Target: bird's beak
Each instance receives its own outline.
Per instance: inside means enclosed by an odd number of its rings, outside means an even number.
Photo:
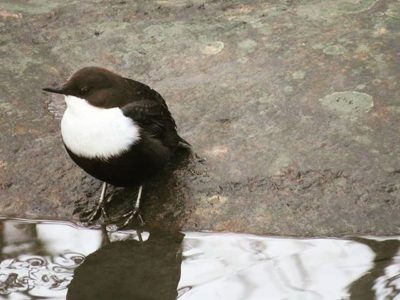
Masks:
[[[61,94],[65,94],[65,92],[63,88],[61,87],[56,87],[54,88],[43,88],[43,91],[54,93]]]

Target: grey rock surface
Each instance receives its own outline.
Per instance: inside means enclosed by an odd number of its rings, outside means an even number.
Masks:
[[[173,176],[161,176],[145,187],[142,214],[149,226],[197,230],[235,231],[262,234],[304,236],[335,236],[361,234],[387,235],[399,234],[400,194],[400,2],[395,0],[255,1],[170,0],[148,1],[68,1],[54,0],[50,1],[1,1],[0,6],[0,215],[39,218],[78,219],[72,212],[96,201],[101,183],[87,175],[72,163],[63,148],[58,125],[64,106],[62,99],[43,93],[41,87],[64,81],[73,72],[82,67],[92,65],[102,66],[148,84],[160,92],[166,100],[184,138],[191,142],[198,157],[174,172]],[[136,196],[136,190],[116,190],[116,196],[125,204]]]

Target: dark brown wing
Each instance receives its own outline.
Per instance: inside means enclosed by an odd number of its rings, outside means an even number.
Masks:
[[[140,82],[127,78],[125,78],[127,84],[131,95],[129,101],[129,102],[133,102],[145,100],[158,103],[164,111],[165,114],[170,120],[176,129],[176,124],[169,111],[166,103],[162,96],[159,93],[148,86]]]
[[[167,108],[166,108],[156,101],[152,101],[145,99],[129,103],[121,108],[125,116],[129,117],[145,131],[148,135],[161,141],[166,146],[170,148],[176,148],[180,140],[180,138],[176,131],[176,125]]]
[[[172,148],[178,147],[183,148],[190,149],[190,144],[179,136],[176,129],[176,124],[171,114],[165,101],[160,94],[146,85],[137,81],[125,78],[127,93],[128,97],[127,97],[125,106],[120,107],[125,115],[131,118],[144,130],[153,137],[158,139],[166,146]]]

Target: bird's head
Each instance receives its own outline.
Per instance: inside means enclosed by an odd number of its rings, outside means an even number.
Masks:
[[[86,67],[79,70],[72,75],[65,84],[57,87],[51,87],[43,88],[43,90],[48,92],[66,95],[67,96],[73,96],[87,101],[94,106],[105,108],[113,107],[113,104],[107,101],[118,86],[121,77],[114,73],[105,69],[97,67]]]

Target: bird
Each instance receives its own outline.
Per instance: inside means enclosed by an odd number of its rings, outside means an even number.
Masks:
[[[44,91],[64,95],[66,106],[61,122],[61,134],[63,143],[67,152],[72,160],[87,173],[103,182],[100,197],[96,205],[89,215],[86,223],[92,224],[99,214],[107,218],[105,205],[110,199],[104,200],[108,184],[118,187],[139,187],[137,196],[131,211],[122,215],[121,218],[126,218],[121,227],[125,227],[137,215],[143,224],[143,220],[138,212],[144,183],[164,168],[166,164],[172,160],[176,153],[182,150],[190,152],[191,145],[178,134],[176,124],[163,97],[156,91],[145,84],[122,76],[104,68],[92,66],[82,68],[77,71],[61,86],[43,88]]]

